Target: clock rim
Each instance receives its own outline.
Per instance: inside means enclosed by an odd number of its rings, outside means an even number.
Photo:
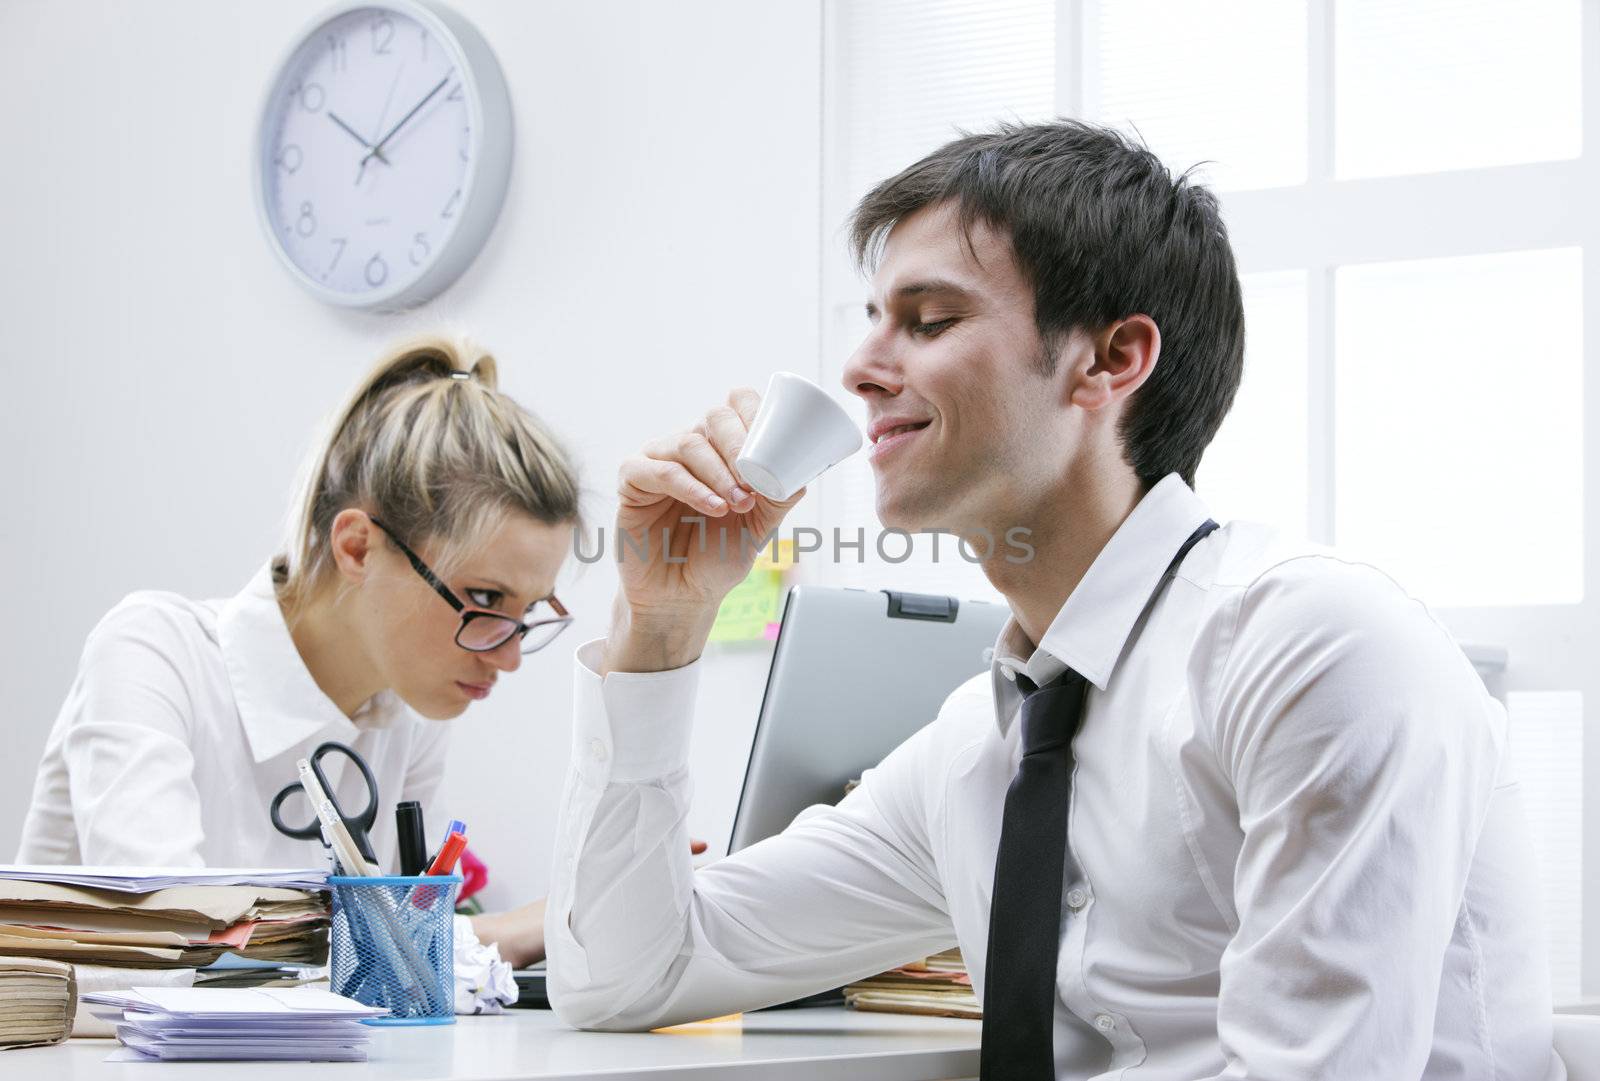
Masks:
[[[481,252],[497,220],[508,189],[514,137],[509,94],[499,62],[481,33],[463,16],[435,0],[342,0],[305,22],[275,63],[256,116],[252,179],[258,222],[275,256],[300,286],[325,303],[342,308],[373,311],[406,311],[426,302],[452,285]],[[326,286],[297,265],[278,237],[267,203],[266,169],[271,165],[266,144],[267,128],[289,64],[312,37],[330,23],[356,10],[387,10],[424,24],[451,52],[466,85],[468,116],[475,135],[475,151],[463,179],[460,218],[451,234],[431,256],[418,276],[363,293],[344,293]]]

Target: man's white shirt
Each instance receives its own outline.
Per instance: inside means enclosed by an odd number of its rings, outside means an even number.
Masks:
[[[1018,670],[1043,685],[1069,665],[1090,682],[1073,774],[1059,943],[1041,927],[1040,949],[1058,948],[1054,1044],[1058,1077],[1153,1079],[1560,1079],[1565,1072],[1553,1053],[1546,948],[1518,788],[1507,766],[1505,712],[1431,613],[1381,572],[1237,521],[1209,535],[1151,600],[1172,555],[1209,514],[1177,475],[1156,484],[1117,531],[1032,651],[1014,620],[1002,631],[991,668],[956,689],[930,724],[889,755],[838,807],[811,809],[782,834],[696,871],[689,864],[687,759],[699,662],[669,672],[598,674],[601,642],[577,650],[574,759],[563,799],[546,929],[553,1006],[570,1024],[633,1029],[709,1017],[804,996],[960,944],[981,997],[990,903],[1004,797],[1019,762]]]

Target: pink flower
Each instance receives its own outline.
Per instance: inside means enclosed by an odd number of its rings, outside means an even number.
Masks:
[[[488,867],[484,862],[477,858],[471,849],[467,848],[462,851],[458,869],[464,880],[457,902],[466,900],[487,886],[489,879]]]

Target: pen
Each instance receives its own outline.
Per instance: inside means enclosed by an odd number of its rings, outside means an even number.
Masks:
[[[466,847],[467,839],[464,833],[452,833],[441,848],[439,853],[427,871],[427,875],[448,875],[452,873],[462,851]]]
[[[316,807],[324,838],[330,839],[336,857],[346,875],[361,876],[370,876],[372,871],[360,854],[331,801],[325,798]]]
[[[325,844],[332,848],[336,859],[343,865],[345,875],[370,876],[377,870],[366,862],[358,846],[316,776],[308,759],[302,758],[296,762],[300,782],[314,811],[321,823]],[[341,852],[341,842],[345,849]]]
[[[426,866],[425,833],[422,809],[419,801],[409,800],[398,804],[396,810],[396,823],[401,867],[399,872],[404,876],[420,875]]]
[[[461,820],[452,819],[446,832],[446,843],[453,834],[466,834],[466,824]],[[443,851],[443,843],[441,847],[428,856],[423,862],[424,867],[431,866],[437,858],[438,854]]]

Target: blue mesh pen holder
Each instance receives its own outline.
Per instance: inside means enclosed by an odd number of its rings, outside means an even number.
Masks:
[[[331,990],[371,1006],[387,1007],[392,1013],[368,1023],[414,1025],[454,1023],[453,922],[455,902],[462,880],[460,875],[367,877],[331,876],[327,881],[333,893],[331,941]]]

